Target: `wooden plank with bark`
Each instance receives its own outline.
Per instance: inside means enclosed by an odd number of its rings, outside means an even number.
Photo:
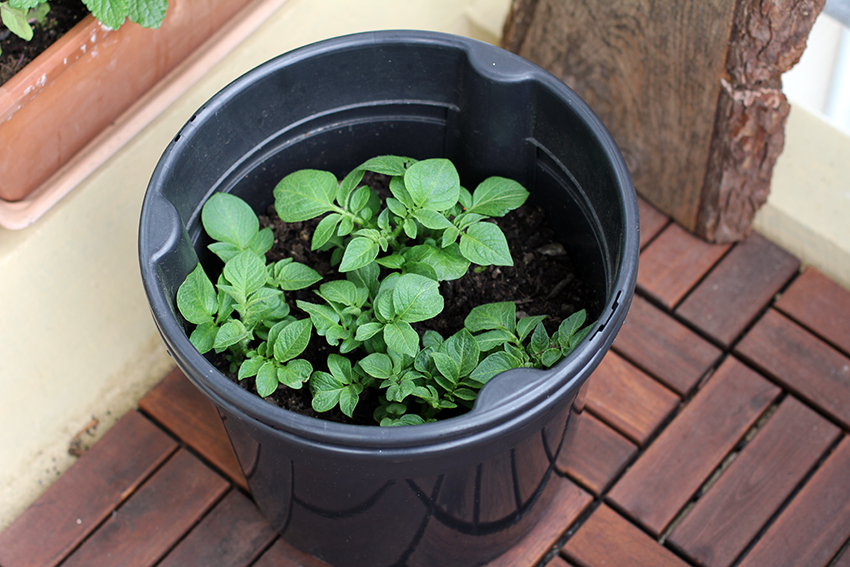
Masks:
[[[674,419],[614,486],[607,496],[607,501],[644,527],[653,535],[659,536],[781,391],[777,387],[736,360],[729,357],[680,414]]]
[[[0,535],[0,565],[7,567],[40,567],[57,565],[154,471],[177,449],[177,443],[138,412],[132,410],[122,418],[30,507]]]
[[[575,90],[598,114],[620,146],[640,194],[682,226],[713,242],[730,242],[746,236],[756,210],[765,202],[773,167],[784,141],[784,125],[789,108],[781,89],[781,74],[791,68],[801,56],[806,38],[825,0],[708,0],[704,1],[618,0],[607,2],[564,2],[557,0],[514,0],[503,33],[503,46],[550,70]]]

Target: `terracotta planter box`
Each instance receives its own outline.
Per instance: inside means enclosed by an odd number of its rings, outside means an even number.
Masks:
[[[146,29],[129,22],[117,30],[110,30],[90,15],[0,88],[0,138],[3,150],[0,154],[0,200],[19,201],[29,195],[162,78],[238,12],[249,0],[170,0],[166,18],[159,30]]]

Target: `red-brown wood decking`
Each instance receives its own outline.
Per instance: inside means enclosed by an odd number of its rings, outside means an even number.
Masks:
[[[850,294],[810,267],[801,273],[797,260],[757,234],[736,245],[709,245],[690,235],[642,202],[642,254],[637,293],[627,320],[611,351],[589,382],[585,411],[576,424],[576,445],[584,458],[558,462],[560,491],[535,530],[492,566],[572,566],[849,567],[850,557]],[[215,410],[176,370],[142,400],[138,411],[129,412],[0,537],[0,566],[155,566],[328,567],[323,563],[301,553],[276,535],[256,509]]]

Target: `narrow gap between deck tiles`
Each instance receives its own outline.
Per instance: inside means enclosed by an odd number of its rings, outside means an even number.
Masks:
[[[678,551],[675,546],[666,544],[668,538],[675,529],[687,516],[700,499],[711,489],[754,438],[763,428],[775,413],[787,395],[783,392],[763,412],[753,425],[746,431],[742,437],[733,447],[727,455],[697,490],[691,498],[663,531],[657,541],[672,550]]]
[[[837,447],[847,435],[842,433],[836,440],[824,453],[812,467],[790,494],[781,504],[774,513],[767,521],[735,560],[730,567],[737,567],[746,557],[787,508],[797,495],[808,483],[814,474],[821,468],[823,464],[835,451]]]
[[[686,292],[675,304],[670,307],[670,312],[675,312],[677,308],[683,304],[695,290],[699,288],[702,283],[711,275],[730,254],[735,249],[740,245],[740,242],[734,242],[711,266]]]
[[[552,561],[555,556],[559,555],[561,550],[570,539],[603,502],[601,497],[595,498],[586,508],[567,528],[557,541],[553,544],[551,548],[538,563],[532,567],[546,567],[548,563]]]
[[[703,330],[698,327],[689,320],[683,317],[674,310],[672,310],[658,300],[654,299],[651,295],[636,289],[635,294],[641,297],[655,307],[661,310],[666,315],[670,317],[675,321],[683,325],[689,330],[695,333],[701,338],[705,340],[714,346],[722,350],[725,355],[730,350]]]
[[[225,476],[223,478],[230,483],[230,488],[224,491],[220,497],[211,503],[209,507],[203,512],[189,528],[185,530],[175,542],[154,562],[154,566],[161,564],[176,547],[201,523],[234,488],[234,484]]]
[[[664,225],[642,246],[640,246],[639,251],[641,254],[648,247],[656,240],[657,240],[662,233],[673,223],[672,219],[663,215],[666,217],[666,221]]]
[[[56,567],[60,567],[67,562],[70,557],[75,553],[96,533],[111,519],[115,517],[120,509],[129,501],[131,497],[140,491],[150,480],[157,473],[171,460],[172,460],[180,449],[179,444],[165,457],[159,465],[151,469],[151,471],[137,482],[134,486],[122,493],[119,500],[114,506],[88,533],[85,537],[66,553],[60,562],[56,564]]]
[[[850,554],[850,537],[842,546],[841,546],[836,554],[830,561],[827,565],[827,567],[832,567],[838,563],[846,554]]]
[[[254,567],[272,547],[277,541],[281,539],[281,537],[278,533],[267,545],[260,549],[255,558],[245,565],[245,567]]]

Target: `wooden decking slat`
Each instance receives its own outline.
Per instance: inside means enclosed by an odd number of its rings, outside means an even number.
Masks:
[[[846,428],[850,428],[850,359],[775,310],[769,310],[736,347],[737,353],[761,369],[772,378],[805,399],[818,406],[837,420]]]
[[[570,560],[583,567],[602,567],[606,566],[627,567],[686,567],[687,564],[603,503],[593,513],[570,539],[561,552]]]
[[[207,567],[213,565],[217,567],[248,567],[260,554],[278,535],[264,518],[253,502],[237,490],[232,490],[210,512],[165,558],[157,567]]]
[[[638,287],[671,310],[699,281],[707,273],[729,248],[729,244],[709,244],[690,234],[676,224],[670,224],[659,235],[641,254],[638,277]]]
[[[670,222],[666,216],[640,197],[638,197],[639,212],[640,220],[640,247],[641,249]]]
[[[0,534],[0,564],[5,567],[42,566],[56,565],[107,517],[121,501],[169,456],[178,447],[175,442],[138,412],[131,411],[120,420],[28,509],[8,528]]]
[[[188,380],[179,369],[175,369],[155,388],[148,393],[139,403],[140,408],[177,436],[228,476],[231,480],[244,489],[248,488],[237,459],[217,411],[212,403],[201,394]]]
[[[677,395],[635,367],[613,352],[609,352],[589,379],[586,408],[630,439],[639,445],[643,445],[653,432],[676,407],[679,401]]]
[[[614,343],[614,349],[635,364],[681,395],[691,390],[710,367],[717,362],[722,354],[721,350],[639,296],[634,298],[628,316]]]
[[[846,437],[796,496],[775,522],[740,563],[740,567],[795,567],[799,566],[818,567],[827,565],[850,536],[850,446],[850,441]]]
[[[843,550],[843,553],[831,567],[850,567],[850,548]]]
[[[567,563],[564,559],[559,556],[555,556],[549,563],[547,563],[546,567],[572,567],[571,564]]]
[[[843,351],[845,355],[850,356],[850,292],[830,280],[814,268],[808,267],[785,292],[774,306],[813,332],[821,336]]]
[[[280,537],[262,556],[252,567],[331,567],[326,563],[310,555],[300,551]]]
[[[516,545],[507,552],[496,559],[486,564],[486,567],[514,567],[522,565],[532,566],[539,562],[571,524],[580,516],[592,501],[592,496],[571,482],[565,479],[554,479],[561,484],[553,500],[535,527]]]
[[[751,442],[672,533],[668,540],[702,565],[709,567],[725,567],[731,565],[840,434],[840,430],[794,398],[787,398]]]
[[[144,485],[70,556],[62,567],[89,567],[102,564],[119,565],[123,567],[144,567],[154,565],[228,489],[228,483],[186,450],[181,449]]]
[[[568,475],[597,495],[605,491],[610,483],[621,471],[637,450],[637,446],[626,438],[587,412],[573,416],[565,445],[560,454],[557,464],[559,472]]]
[[[754,233],[730,252],[676,310],[677,313],[726,346],[730,345],[755,318],[782,287],[798,270],[800,261],[763,237]]]
[[[704,387],[648,448],[636,462],[615,485],[608,495],[610,501],[657,536],[661,533],[744,434],[779,393],[779,389],[741,363],[731,358],[725,361]]]

